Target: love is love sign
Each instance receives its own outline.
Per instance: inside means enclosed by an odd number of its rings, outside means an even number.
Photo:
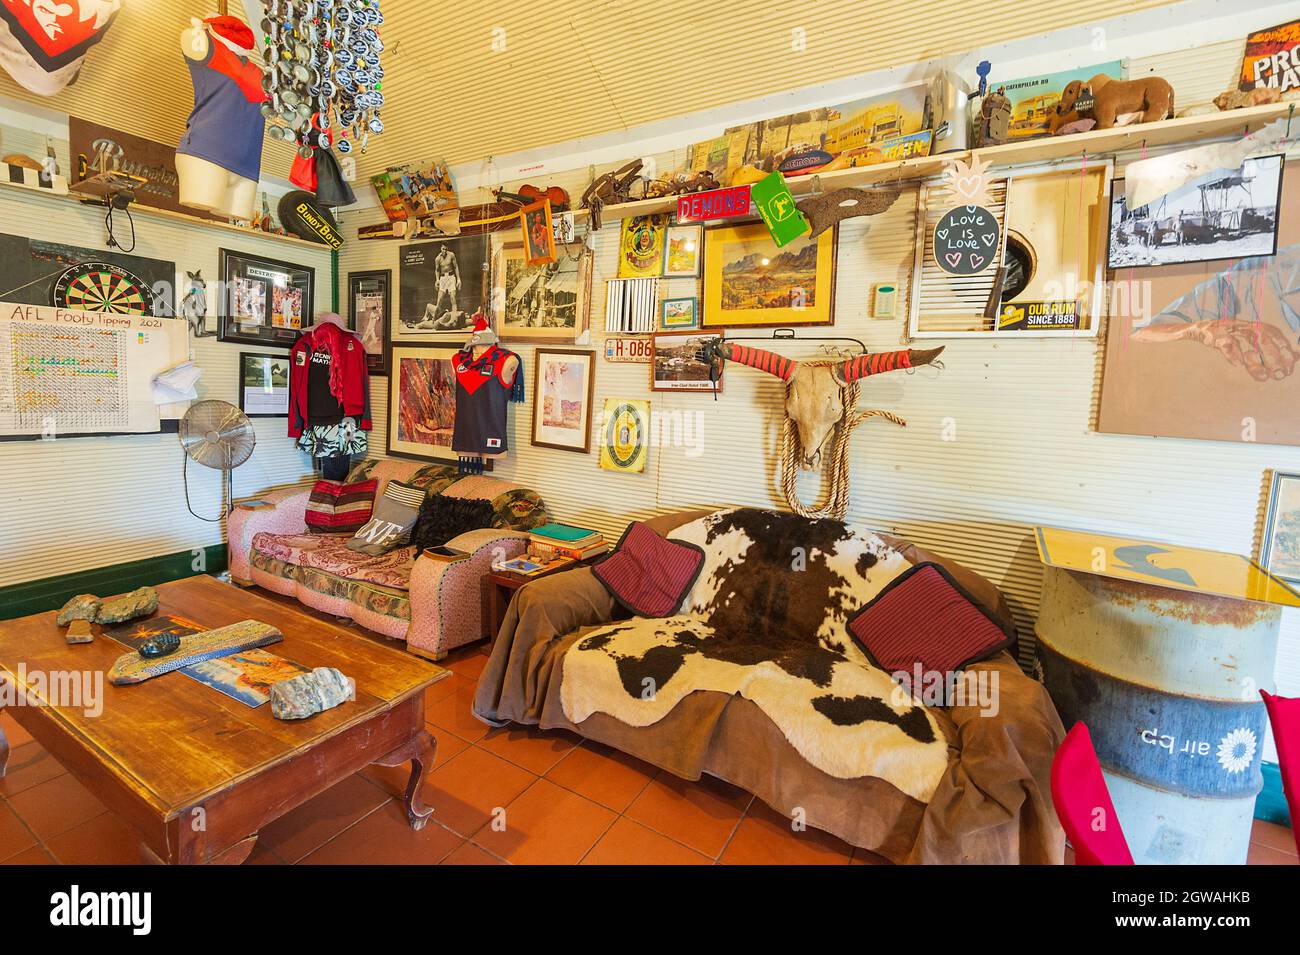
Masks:
[[[940,269],[949,274],[960,276],[976,275],[986,269],[995,261],[1000,245],[1000,226],[995,215],[985,207],[974,205],[965,205],[948,210],[936,224],[933,241],[934,258]]]

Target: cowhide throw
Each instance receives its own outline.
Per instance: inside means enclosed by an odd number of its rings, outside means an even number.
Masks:
[[[636,727],[662,720],[688,693],[701,689],[741,695],[757,704],[808,762],[835,778],[879,777],[921,802],[929,800],[948,762],[946,739],[930,714],[899,691],[887,674],[873,666],[846,633],[845,620],[911,565],[873,533],[831,520],[813,521],[791,514],[749,509],[720,511],[676,529],[670,537],[699,545],[706,554],[701,574],[674,617],[616,622],[591,633],[571,647],[563,661],[562,703],[566,717],[578,724],[597,711]]]

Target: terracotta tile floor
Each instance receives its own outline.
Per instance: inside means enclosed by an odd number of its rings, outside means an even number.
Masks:
[[[266,827],[248,864],[714,864],[872,864],[882,860],[821,831],[794,832],[785,818],[738,788],[708,777],[688,783],[614,750],[566,733],[518,728],[490,729],[471,717],[470,702],[486,648],[480,645],[459,650],[446,663],[455,675],[430,690],[427,719],[437,742],[437,760],[425,779],[425,797],[435,815],[419,834],[410,830],[399,796],[406,784],[407,768],[369,767]],[[0,724],[13,746],[8,774],[0,783],[0,865],[138,863],[138,837],[24,733],[7,714],[0,714]],[[1256,821],[1249,863],[1300,865],[1290,829]]]

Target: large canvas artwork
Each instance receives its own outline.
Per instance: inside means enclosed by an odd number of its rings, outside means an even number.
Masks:
[[[457,349],[422,346],[394,345],[391,350],[390,388],[387,453],[391,455],[433,461],[457,460],[458,456],[451,448],[455,417],[455,379],[451,361]]]
[[[1115,271],[1098,428],[1102,432],[1300,445],[1300,265],[1300,216],[1286,212],[1300,209],[1300,176],[1285,176],[1276,254],[1227,261]]]

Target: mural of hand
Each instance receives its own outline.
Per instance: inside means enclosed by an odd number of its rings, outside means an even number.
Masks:
[[[1281,380],[1291,376],[1300,360],[1300,354],[1281,329],[1264,322],[1229,319],[1214,319],[1183,323],[1172,323],[1148,326],[1133,333],[1134,341],[1155,342],[1191,340],[1216,349],[1229,363],[1244,368],[1256,381]]]

